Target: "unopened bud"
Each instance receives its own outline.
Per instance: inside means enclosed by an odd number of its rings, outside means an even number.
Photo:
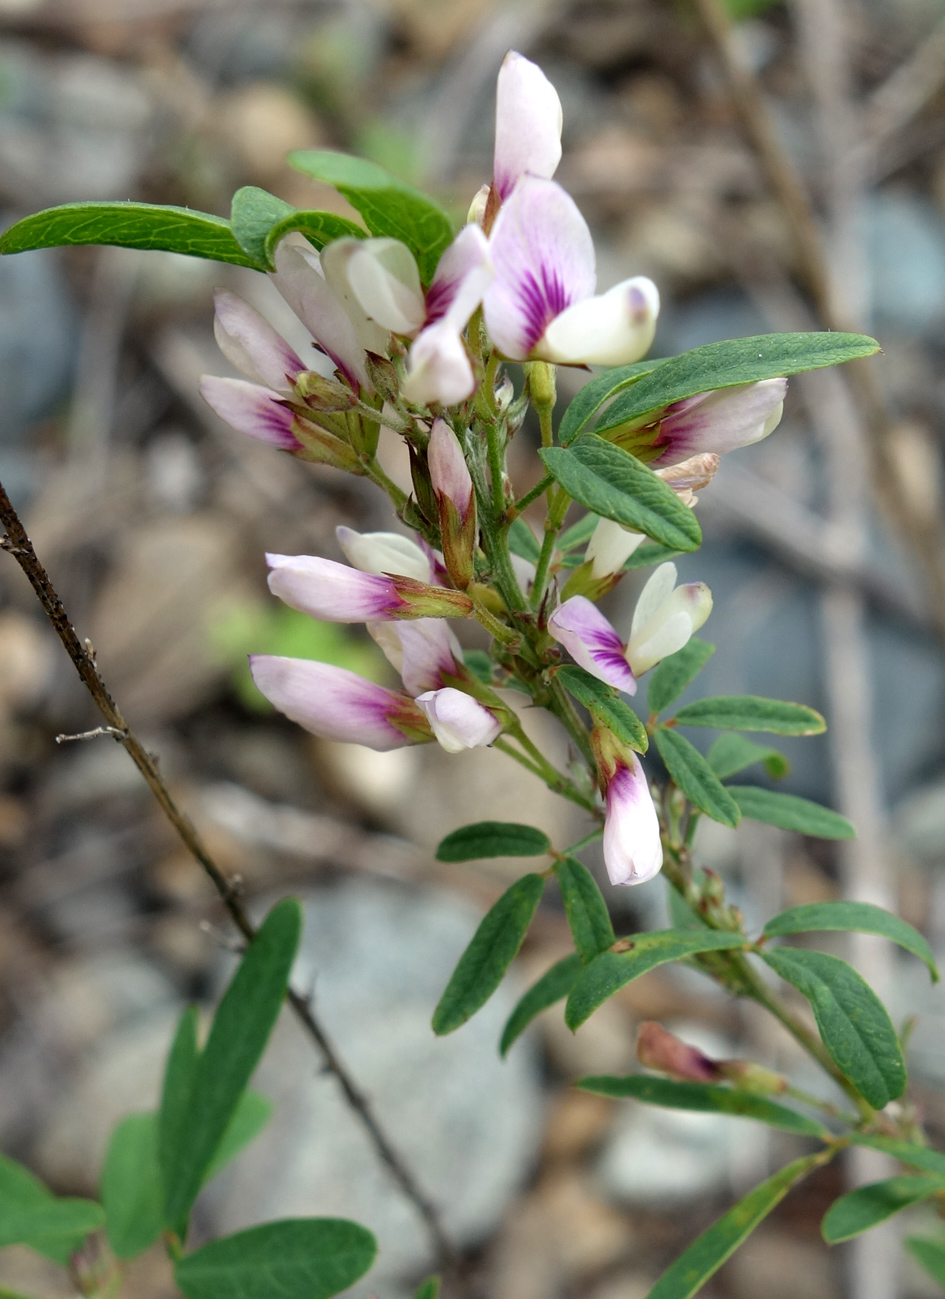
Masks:
[[[709,1058],[697,1048],[684,1042],[665,1029],[658,1022],[648,1021],[641,1024],[638,1031],[636,1047],[638,1060],[646,1067],[666,1074],[678,1079],[706,1083],[716,1082],[722,1076],[719,1063]]]
[[[544,361],[534,361],[525,364],[529,392],[533,404],[538,411],[550,411],[554,406],[556,399],[556,372],[554,366]]]
[[[339,437],[308,419],[296,418],[293,423],[293,432],[301,447],[293,453],[299,459],[314,463],[326,464],[353,474],[363,474],[363,468],[354,449]]]
[[[388,358],[369,351],[365,356],[365,362],[368,374],[375,391],[386,401],[396,401],[399,391],[399,381],[396,367]]]
[[[484,225],[487,207],[490,195],[491,186],[487,183],[481,186],[474,197],[467,212],[466,224],[475,224],[481,227]]]
[[[719,1071],[724,1078],[742,1089],[761,1094],[779,1094],[785,1092],[789,1082],[784,1076],[751,1061],[728,1060],[719,1062]]]
[[[295,383],[297,393],[312,410],[328,413],[347,410],[355,406],[357,398],[351,389],[335,380],[327,378],[316,371],[304,371],[297,376]]]
[[[477,532],[476,511],[472,480],[459,441],[444,420],[438,418],[433,424],[427,455],[431,484],[437,503],[444,560],[450,577],[459,589],[467,588],[474,575],[474,555]]]

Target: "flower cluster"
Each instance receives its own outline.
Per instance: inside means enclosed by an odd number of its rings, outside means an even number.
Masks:
[[[529,741],[502,689],[511,686],[558,715],[569,728],[603,796],[605,861],[613,884],[633,884],[653,877],[663,862],[658,820],[640,757],[599,722],[588,732],[555,681],[563,653],[606,686],[633,696],[639,676],[684,646],[711,613],[712,595],[703,583],[678,584],[674,563],[660,563],[639,596],[626,642],[594,604],[616,584],[645,535],[601,517],[579,565],[567,575],[554,541],[569,500],[552,494],[538,563],[509,552],[508,530],[519,514],[505,468],[505,446],[521,424],[528,401],[551,412],[554,365],[624,366],[641,360],[653,342],[660,298],[651,280],[636,276],[598,294],[592,237],[576,204],[553,177],[561,156],[562,113],[558,95],[537,66],[513,51],[499,71],[493,179],[472,202],[467,223],[441,256],[429,284],[424,284],[412,249],[391,237],[339,238],[317,251],[297,234],[281,241],[272,281],[313,337],[312,353],[302,359],[248,303],[232,292],[216,293],[215,332],[222,353],[245,378],[204,377],[202,396],[231,426],[298,456],[371,477],[386,490],[412,534],[337,532],[348,565],[319,557],[269,555],[271,591],[293,607],[324,621],[363,622],[404,682],[394,691],[327,664],[269,656],[252,658],[253,680],[275,707],[317,735],[385,748],[436,740],[449,752],[496,743],[591,811],[597,808],[590,785],[555,772]],[[607,439],[649,465],[687,506],[712,480],[721,453],[767,436],[780,419],[786,380],[778,378],[695,394],[607,430]],[[409,499],[388,479],[375,458],[381,425],[406,438],[415,491]],[[447,619],[476,619],[493,637],[489,675],[471,671]],[[500,367],[507,361],[526,363],[527,384],[518,398]]]

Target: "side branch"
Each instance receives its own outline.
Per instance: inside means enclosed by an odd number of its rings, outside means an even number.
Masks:
[[[176,804],[159,771],[155,757],[145,749],[127,723],[98,671],[91,643],[81,642],[4,488],[0,482],[0,522],[5,530],[0,547],[14,557],[32,586],[46,614],[105,721],[105,726],[81,735],[57,737],[57,741],[78,740],[105,734],[121,742],[186,847],[209,877],[236,927],[249,942],[256,933],[235,885],[213,860],[191,820]],[[337,1079],[347,1101],[367,1131],[376,1152],[427,1224],[442,1266],[454,1268],[456,1260],[455,1251],[436,1210],[379,1125],[368,1102],[343,1063],[315,1015],[308,999],[290,989],[287,1000],[307,1035],[323,1054],[327,1068]]]

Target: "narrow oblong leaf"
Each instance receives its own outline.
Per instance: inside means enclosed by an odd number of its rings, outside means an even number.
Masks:
[[[232,201],[230,223],[235,238],[255,264],[273,269],[275,250],[280,240],[293,231],[300,231],[319,252],[328,242],[343,237],[364,238],[367,232],[346,218],[334,213],[312,210],[299,210],[264,190],[254,186],[245,186],[235,192]]]
[[[744,947],[747,941],[742,935],[708,930],[664,930],[639,934],[630,939],[621,940],[621,951],[607,951],[596,957],[586,968],[571,990],[565,1010],[565,1020],[569,1028],[576,1029],[605,1001],[628,983],[660,965],[679,960],[704,952]]]
[[[626,1077],[604,1076],[591,1076],[580,1079],[575,1085],[584,1090],[616,1098],[631,1098],[646,1103],[671,1108],[701,1112],[711,1112],[753,1119],[778,1129],[802,1135],[826,1139],[831,1135],[819,1122],[788,1107],[758,1095],[730,1087],[686,1081],[678,1081],[644,1075],[631,1075]]]
[[[674,782],[690,802],[713,819],[731,827],[737,826],[741,818],[741,811],[733,796],[721,783],[705,759],[690,742],[673,730],[659,727],[653,732],[657,747],[669,773]]]
[[[447,862],[458,862],[504,856],[537,856],[547,854],[551,848],[550,839],[541,831],[525,824],[491,821],[484,821],[461,827],[447,835],[439,844],[436,853],[437,860]]]
[[[269,1099],[258,1092],[247,1090],[241,1096],[215,1153],[204,1175],[204,1184],[210,1181],[233,1159],[262,1132],[272,1116],[274,1107]]]
[[[198,1059],[189,1100],[165,1174],[166,1188],[165,1222],[170,1229],[181,1230],[247,1084],[260,1059],[279,1015],[302,929],[302,912],[298,901],[288,897],[273,907],[246,951],[216,1013],[207,1043]]]
[[[849,964],[831,955],[801,948],[777,948],[762,953],[763,960],[782,978],[796,988],[810,1002],[824,1045],[836,1065],[874,1108],[881,1109],[904,1092],[907,1076],[899,1039],[885,1007],[863,978]]]
[[[373,1266],[378,1245],[372,1233],[358,1224],[347,1220],[310,1218],[270,1222],[213,1241],[181,1259],[175,1267],[175,1280],[187,1299],[313,1299],[327,1299],[350,1287]]]
[[[587,708],[596,723],[609,729],[617,739],[640,753],[647,752],[649,739],[645,726],[632,709],[620,697],[616,690],[596,678],[584,669],[573,665],[567,665],[558,670],[557,676],[571,695]]]
[[[101,1205],[89,1200],[69,1197],[60,1198],[50,1195],[42,1201],[5,1210],[0,1221],[0,1248],[15,1244],[50,1243],[55,1237],[69,1241],[80,1239],[99,1228],[104,1221],[105,1212]]]
[[[680,1255],[649,1292],[647,1299],[690,1299],[786,1195],[789,1190],[824,1161],[824,1156],[817,1154],[798,1159],[786,1166],[755,1188],[717,1221]]]
[[[539,543],[534,533],[525,520],[520,516],[514,520],[509,529],[508,537],[509,547],[513,553],[533,564],[537,564],[540,554],[540,548]]]
[[[837,901],[802,905],[785,910],[766,923],[763,932],[766,937],[808,932],[849,931],[871,933],[883,936],[915,955],[927,965],[934,981],[939,981],[939,973],[931,947],[923,936],[903,919],[871,903],[846,901]]]
[[[945,1289],[945,1242],[918,1237],[908,1237],[905,1242],[905,1247],[922,1268]]]
[[[125,201],[66,203],[28,216],[7,229],[0,238],[0,254],[11,254],[39,248],[69,245],[115,245],[146,250],[162,250],[264,270],[266,265],[251,258],[236,240],[228,220],[190,209]]]
[[[922,1146],[900,1139],[858,1132],[852,1132],[847,1135],[852,1143],[881,1151],[894,1157],[909,1166],[923,1169],[945,1178],[945,1154],[926,1146]]]
[[[154,1113],[130,1114],[115,1127],[110,1140],[101,1180],[101,1193],[105,1211],[105,1226],[112,1252],[120,1259],[132,1258],[147,1249],[161,1235],[164,1225],[164,1190],[158,1158],[158,1115]]]
[[[42,1204],[53,1197],[51,1192],[39,1178],[18,1162],[0,1153],[0,1220],[9,1212],[35,1204]]]
[[[566,997],[585,967],[576,951],[556,962],[519,1000],[505,1024],[499,1046],[500,1055],[504,1057],[511,1046],[533,1019],[547,1008]]]
[[[780,779],[790,773],[790,763],[780,751],[757,744],[737,732],[731,731],[718,736],[707,754],[707,761],[721,781],[753,765],[761,762],[771,778]]]
[[[803,798],[754,786],[730,785],[725,787],[739,807],[742,816],[784,829],[826,839],[850,839],[856,836],[855,828],[849,820],[833,810]]]
[[[612,369],[592,379],[579,390],[565,411],[558,428],[558,438],[562,445],[568,445],[589,425],[594,416],[604,404],[642,377],[665,362],[659,359],[652,359]]]
[[[670,488],[638,459],[615,445],[593,435],[587,435],[570,447],[542,448],[539,453],[547,469],[571,497],[596,514],[642,532],[655,541],[680,552],[695,551],[702,542],[701,530],[691,509],[684,505]]]
[[[847,333],[818,332],[774,334],[748,337],[707,344],[662,362],[617,396],[597,424],[597,433],[608,432],[672,403],[699,393],[817,369],[872,355],[879,351],[879,345],[873,338]]]
[[[648,705],[651,713],[659,713],[675,701],[695,678],[715,652],[715,646],[692,636],[686,646],[661,661],[654,669],[648,684]]]
[[[192,1004],[182,1014],[166,1063],[158,1122],[158,1155],[163,1185],[168,1188],[174,1175],[196,1075],[199,1052],[197,1037],[198,1009]]]
[[[824,1216],[821,1227],[823,1238],[831,1244],[847,1240],[859,1235],[907,1208],[945,1190],[945,1179],[927,1175],[901,1175],[859,1187],[836,1200]]]
[[[333,187],[345,196],[362,217],[372,235],[398,238],[414,252],[423,283],[430,284],[440,257],[453,239],[452,223],[446,213],[431,198],[391,175],[375,163],[338,152],[301,150],[290,153],[288,161],[294,168]]]
[[[762,731],[785,735],[812,735],[821,733],[827,728],[823,717],[813,709],[799,704],[753,696],[724,696],[699,700],[680,708],[676,715],[677,724],[737,730]]]
[[[616,938],[605,901],[599,887],[587,867],[574,857],[565,857],[555,863],[555,869],[571,934],[579,955],[585,964],[614,943]]]
[[[502,895],[485,916],[461,958],[434,1012],[432,1026],[436,1035],[445,1035],[459,1028],[486,1002],[499,985],[521,946],[544,891],[545,879],[539,874],[527,874],[517,881]]]

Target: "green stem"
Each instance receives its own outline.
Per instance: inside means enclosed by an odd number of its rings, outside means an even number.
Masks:
[[[525,508],[540,496],[553,484],[554,480],[551,474],[545,474],[536,485],[514,503],[513,510],[516,516],[522,512]]]
[[[532,594],[532,608],[540,608],[544,593],[550,564],[557,536],[564,521],[571,499],[564,489],[559,487],[551,493],[549,508],[544,527],[545,531],[542,546],[537,565]]]
[[[511,747],[508,742],[500,738],[493,746],[508,754],[545,783],[550,789],[588,811],[599,816],[600,811],[591,800],[581,793],[566,777],[550,764],[530,742],[519,727],[508,727],[507,733],[519,743],[523,745],[534,758],[521,753]]]
[[[596,762],[591,746],[587,730],[581,721],[570,699],[559,682],[555,679],[549,687],[547,706],[562,723],[568,731],[592,772],[596,772]]]
[[[488,458],[491,483],[492,506],[496,523],[500,526],[505,514],[506,506],[504,492],[504,475],[503,450],[500,444],[500,426],[493,415],[486,423]]]
[[[565,849],[563,855],[574,855],[600,838],[603,834],[603,826],[599,826],[576,842]]]
[[[377,460],[364,461],[364,468],[366,475],[388,495],[398,513],[407,505],[408,497],[389,477],[381,467]]]
[[[474,600],[473,614],[480,623],[494,638],[504,645],[517,648],[521,640],[520,634],[504,624],[483,605],[478,601]]]

